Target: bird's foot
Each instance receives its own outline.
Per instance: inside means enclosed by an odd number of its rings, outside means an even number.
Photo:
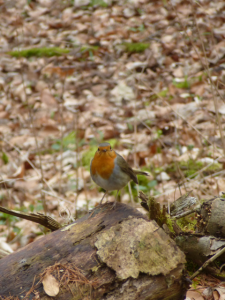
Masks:
[[[118,201],[114,201],[113,206],[112,204],[111,211],[113,208],[114,210],[116,206],[116,202]]]

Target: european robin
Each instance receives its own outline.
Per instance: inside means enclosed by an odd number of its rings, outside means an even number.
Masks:
[[[133,180],[138,185],[138,180],[136,175],[143,175],[148,176],[149,174],[145,172],[134,170],[130,167],[124,158],[112,149],[109,143],[101,143],[98,148],[93,159],[92,160],[90,166],[90,172],[92,179],[97,185],[101,187],[106,191],[101,200],[100,205],[108,191],[117,190],[117,194],[114,203],[113,207],[115,207],[118,194],[120,189],[126,186],[129,181]]]

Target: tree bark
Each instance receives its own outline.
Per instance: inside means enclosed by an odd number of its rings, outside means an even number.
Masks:
[[[143,214],[125,204],[117,203],[116,208],[111,210],[112,205],[108,203],[98,207],[90,214],[63,228],[44,236],[16,252],[5,257],[0,260],[0,294],[2,298],[11,296],[12,299],[53,299],[49,296],[54,295],[54,299],[60,300],[65,299],[105,299],[109,300],[120,299],[150,299],[179,300],[184,299],[187,287],[183,285],[185,281],[183,275],[185,256],[175,243],[154,221],[148,221]]]

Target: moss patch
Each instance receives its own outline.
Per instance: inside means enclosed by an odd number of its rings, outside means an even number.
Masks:
[[[9,161],[9,159],[6,153],[4,152],[2,152],[2,154],[1,158],[4,164],[7,164]]]
[[[149,45],[149,43],[123,43],[122,45],[124,49],[125,52],[132,53],[139,53],[143,52],[148,48],[149,48],[150,43]]]
[[[98,7],[108,7],[108,4],[103,0],[91,0],[89,6]]]
[[[174,163],[170,164],[166,169],[166,172],[171,174],[172,173],[177,173],[177,168],[179,167],[181,171],[183,171],[185,177],[195,177],[195,175],[194,174],[202,169],[207,166],[205,163],[196,160],[190,159],[191,160],[178,162],[176,164]],[[222,165],[218,163],[212,163],[214,164],[210,165],[201,172],[206,176],[212,174],[215,172],[222,170]]]
[[[70,49],[66,49],[58,47],[54,47],[46,48],[48,47],[44,47],[42,48],[33,48],[29,49],[12,51],[11,51],[7,53],[16,58],[23,57],[29,58],[32,57],[45,57],[60,56],[64,54],[66,54],[70,52]]]
[[[185,217],[181,218],[176,221],[177,225],[183,230],[181,231],[187,231],[185,232],[193,231],[193,232],[195,231],[195,227],[197,223],[197,221],[195,217],[195,213],[191,214]]]

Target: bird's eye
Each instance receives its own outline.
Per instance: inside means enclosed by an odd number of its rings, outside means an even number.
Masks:
[[[99,152],[99,147],[98,150]]]

